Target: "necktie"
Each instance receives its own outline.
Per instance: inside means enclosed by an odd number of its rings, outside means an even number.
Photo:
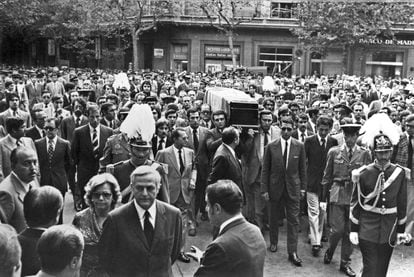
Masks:
[[[52,162],[53,155],[54,149],[54,142],[53,140],[49,140],[48,155],[50,165]]]
[[[353,153],[352,149],[349,149],[349,161],[351,161]]]
[[[301,135],[301,141],[304,142],[305,140],[305,135],[303,132]]]
[[[20,140],[16,140],[16,145],[17,147],[21,145],[21,141]]]
[[[80,125],[80,118],[79,116],[76,120],[76,127],[79,127]]]
[[[322,138],[321,140],[322,144],[322,147],[325,151],[325,138]]]
[[[17,117],[17,112],[15,111],[13,111],[13,116],[16,117]]]
[[[409,136],[408,141],[408,154],[407,169],[408,167],[411,171],[412,170],[413,160],[414,156],[413,158],[413,143],[412,145],[413,137],[411,136]]]
[[[197,152],[199,146],[199,142],[197,134],[197,129],[193,129],[193,142],[195,151]]]
[[[284,152],[283,155],[283,159],[285,167],[286,169],[287,165],[287,161],[288,147],[288,141],[286,141],[285,146]]]
[[[163,148],[164,139],[163,138],[159,140],[159,142],[158,146],[157,151],[164,149]]]
[[[154,233],[154,229],[149,219],[150,217],[150,213],[146,210],[144,214],[144,233],[146,237],[148,244],[151,245],[153,240]]]
[[[183,174],[184,170],[185,169],[183,160],[182,155],[182,151],[180,148],[178,151],[179,155],[180,171],[181,175]]]
[[[92,143],[93,147],[93,152],[95,159],[97,159],[99,154],[99,147],[97,133],[96,128],[94,128],[93,131]]]
[[[264,148],[268,143],[268,136],[269,134],[267,130],[265,133],[264,131]]]

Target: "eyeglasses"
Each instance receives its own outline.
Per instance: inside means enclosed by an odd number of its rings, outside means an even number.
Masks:
[[[291,131],[294,129],[287,127],[282,127],[281,130],[284,131]]]
[[[51,126],[47,126],[43,128],[45,129],[44,130],[48,131],[52,131],[56,129],[57,128],[49,127]]]
[[[49,99],[51,97],[49,96],[42,96],[42,98]]]
[[[92,198],[95,199],[100,199],[101,197],[101,196],[105,199],[110,199],[112,197],[112,193],[106,192],[96,192],[92,193]]]

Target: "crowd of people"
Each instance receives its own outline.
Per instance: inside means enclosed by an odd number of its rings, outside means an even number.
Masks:
[[[187,263],[193,258],[201,263],[194,276],[263,276],[264,257],[278,251],[279,228],[286,222],[288,259],[295,267],[304,264],[298,254],[298,235],[301,228],[300,217],[307,216],[309,224],[304,232],[309,238],[309,250],[299,249],[316,257],[320,256],[323,243],[328,243],[322,259],[330,265],[338,242],[342,239],[340,271],[348,276],[357,276],[350,264],[353,246],[359,243],[363,258],[362,276],[386,276],[393,249],[397,244],[411,245],[414,221],[413,149],[414,121],[414,83],[413,79],[347,76],[267,76],[241,71],[209,73],[197,72],[165,73],[76,69],[63,67],[22,69],[3,67],[0,73],[0,251],[1,276],[68,276],[78,271],[83,276],[172,276],[172,265],[176,260]],[[240,90],[257,103],[258,122],[256,127],[230,126],[229,113],[208,102],[206,96],[215,86]],[[205,252],[186,243],[187,236],[197,236],[200,221],[209,221],[213,227],[212,240]],[[71,225],[62,225],[65,194],[69,190],[73,193],[75,214]],[[269,230],[270,243],[267,248],[263,235]]]

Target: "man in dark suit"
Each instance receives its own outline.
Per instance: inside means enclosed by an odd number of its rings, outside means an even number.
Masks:
[[[102,118],[100,122],[103,125],[109,127],[114,130],[118,128],[120,124],[120,122],[116,117],[116,107],[114,104],[110,103],[104,103],[101,107],[101,112]]]
[[[298,115],[298,128],[292,132],[292,137],[298,140],[303,143],[304,143],[306,138],[311,136],[315,134],[314,133],[308,130],[307,127],[309,122],[307,114],[303,113],[302,113]]]
[[[338,144],[336,140],[328,135],[330,132],[333,125],[333,121],[331,117],[323,115],[317,119],[316,130],[317,128],[317,134],[310,137],[306,138],[304,146],[307,160],[307,196],[308,214],[310,234],[309,235],[312,247],[312,253],[315,257],[319,254],[321,247],[321,240],[323,231],[324,221],[326,214],[326,206],[321,207],[319,202],[322,197],[322,188],[321,183],[326,163],[327,153],[331,147],[336,146]]]
[[[264,151],[264,147],[270,142],[280,138],[280,130],[278,127],[272,126],[273,120],[272,111],[266,110],[259,113],[259,131],[255,132],[250,128],[247,133],[243,133],[243,139],[241,139],[240,150],[242,153],[242,164],[244,180],[246,185],[245,187],[247,210],[247,219],[251,222],[255,222],[261,230],[264,230],[264,210],[266,206],[265,200],[263,201],[260,189],[260,181],[263,157]]]
[[[216,239],[210,243],[204,253],[194,246],[192,249],[195,253],[190,255],[200,261],[200,266],[195,273],[194,276],[240,277],[263,276],[264,261],[266,253],[266,243],[258,227],[246,221],[241,212],[243,204],[243,196],[238,186],[233,182],[229,180],[221,180],[216,183],[208,186],[206,195],[208,211],[211,223],[219,228],[219,233]]]
[[[67,191],[68,179],[67,177],[71,162],[70,143],[66,140],[62,139],[57,136],[59,125],[59,120],[56,118],[48,118],[45,123],[46,137],[36,141],[35,144],[39,159],[40,175],[41,173],[40,184],[42,186],[52,186],[56,188],[61,192],[63,197]]]
[[[37,109],[39,110],[33,110],[32,113],[33,127],[30,128],[25,130],[25,137],[28,137],[35,141],[45,136],[45,131],[43,130],[45,122],[46,115],[43,110]]]
[[[222,135],[222,144],[218,148],[214,156],[212,164],[212,170],[208,178],[208,184],[212,184],[220,180],[226,179],[231,180],[238,185],[241,191],[244,191],[241,165],[236,155],[235,150],[239,143],[239,133],[237,129],[233,127],[228,127],[223,130]]]
[[[74,131],[75,129],[88,124],[88,118],[83,114],[86,110],[86,102],[82,99],[77,99],[72,102],[72,111],[73,111],[72,115],[63,119],[60,125],[60,132],[63,139],[67,140],[72,144]],[[77,190],[75,179],[76,171],[76,167],[73,162],[68,173],[68,178],[69,186],[73,196],[74,200],[75,209],[80,211],[80,206],[82,201],[80,198],[80,191]]]
[[[0,113],[0,124],[4,127],[6,127],[6,120],[11,117],[17,117],[23,119],[26,128],[30,127],[31,125],[31,118],[29,113],[19,108],[20,98],[18,94],[14,93],[11,93],[6,96],[6,100],[8,101],[9,105],[9,109],[5,110],[4,112]]]
[[[111,276],[172,276],[172,265],[176,260],[180,252],[182,227],[181,214],[178,209],[166,203],[155,199],[160,187],[161,176],[152,166],[139,166],[132,172],[130,185],[135,199],[111,212],[105,222],[102,235],[99,242],[99,258],[102,268]]]
[[[206,169],[208,166],[208,157],[206,145],[205,143],[208,129],[204,127],[201,127],[199,123],[200,119],[200,114],[197,110],[193,109],[189,109],[187,112],[187,117],[189,121],[189,126],[185,127],[185,132],[187,133],[188,139],[187,146],[195,151],[195,160],[197,172],[197,176],[195,194],[194,200],[192,204],[193,206],[193,215],[196,220],[198,211],[200,211],[203,219],[207,219],[207,215],[205,209],[205,191],[207,184],[208,173]],[[189,229],[189,234],[191,235],[197,231]]]
[[[151,141],[152,145],[152,149],[153,157],[156,157],[158,151],[166,148],[172,145],[172,141],[169,135],[168,121],[164,118],[162,118],[157,120],[156,125],[156,133],[152,139]]]
[[[266,201],[270,201],[270,252],[277,252],[278,234],[278,221],[280,218],[281,205],[285,204],[287,223],[287,248],[290,262],[297,266],[301,266],[302,262],[297,253],[298,230],[299,222],[299,208],[300,198],[304,198],[306,186],[306,161],[305,150],[303,144],[297,140],[291,137],[293,129],[293,121],[290,117],[286,117],[282,120],[281,127],[281,138],[270,143],[265,147],[262,170],[261,181],[261,191]]]
[[[34,149],[23,147],[18,147],[13,150],[10,157],[12,169],[12,171],[0,184],[0,203],[6,215],[7,222],[15,228],[18,233],[22,232],[27,226],[24,216],[23,207],[23,201],[25,196],[30,189],[39,186],[36,180],[37,172],[37,156]]]
[[[208,154],[209,160],[209,164],[211,164],[211,162],[218,147],[222,144],[222,139],[221,141],[222,134],[221,134],[224,128],[226,127],[227,123],[227,114],[222,110],[218,110],[212,113],[212,119],[214,123],[215,128],[210,130],[207,134],[206,139],[206,143]]]
[[[40,261],[36,249],[38,240],[45,230],[51,226],[57,224],[57,216],[60,214],[63,207],[63,199],[61,193],[55,188],[48,186],[32,189],[26,194],[24,201],[24,215],[28,226],[18,237],[22,250],[22,276],[35,275],[40,269]]]
[[[99,160],[102,156],[103,150],[107,140],[114,132],[111,128],[99,124],[100,118],[99,108],[95,104],[88,107],[88,114],[89,124],[75,129],[72,145],[72,156],[74,163],[77,167],[77,185],[81,194],[83,207],[85,207],[83,196],[85,195],[84,187],[91,177],[98,173],[99,165]]]

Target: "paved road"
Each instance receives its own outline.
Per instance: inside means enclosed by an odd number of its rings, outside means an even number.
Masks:
[[[265,263],[265,276],[273,277],[276,276],[287,276],[291,277],[295,276],[312,277],[327,276],[331,277],[338,276],[346,276],[339,272],[340,244],[330,265],[323,264],[323,256],[316,258],[311,255],[311,249],[304,232],[299,234],[298,254],[303,259],[303,267],[299,268],[293,266],[287,261],[286,238],[286,226],[280,229],[278,252],[275,253],[267,252]],[[410,277],[414,276],[414,247],[398,246],[393,253],[388,276],[391,277]],[[201,222],[196,237],[189,237],[187,244],[187,250],[191,245],[195,245],[201,249],[205,248],[211,240],[211,227],[209,223],[205,222]],[[177,261],[173,268],[174,276],[192,276],[198,266],[195,260],[188,264]],[[69,192],[66,197],[64,213],[64,223],[70,223],[74,215],[72,196]],[[362,258],[359,249],[355,248],[352,257],[352,268],[357,272],[361,270],[362,264]],[[304,216],[301,221],[302,223],[302,230],[306,230],[307,221]],[[269,243],[269,238],[267,233],[265,237],[267,243]]]

